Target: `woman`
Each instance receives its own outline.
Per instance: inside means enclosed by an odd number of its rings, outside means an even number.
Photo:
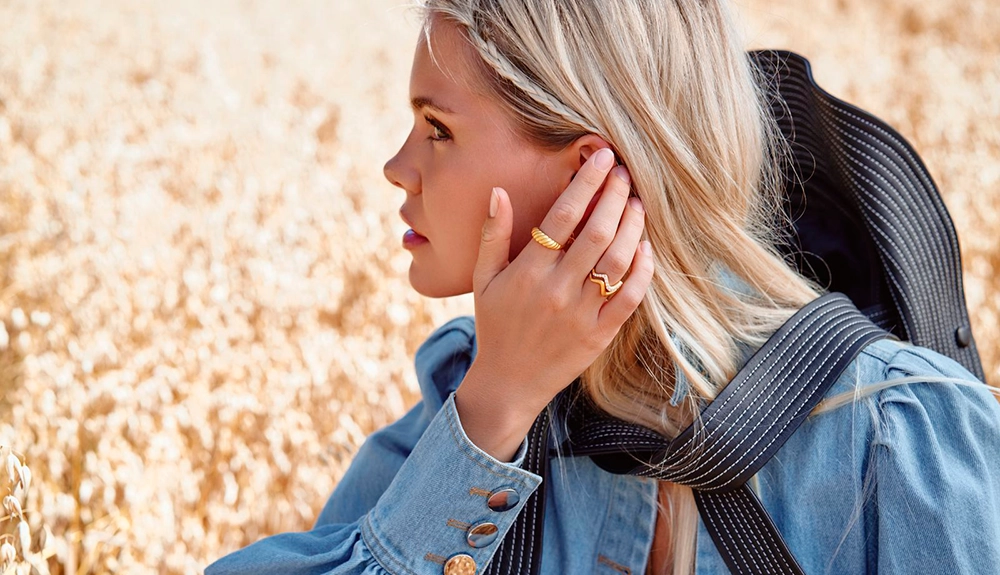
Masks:
[[[400,151],[384,166],[387,179],[407,193],[400,214],[413,228],[402,239],[413,258],[408,278],[418,293],[435,298],[474,292],[476,318],[457,318],[432,333],[415,357],[424,400],[400,421],[370,436],[310,532],[273,536],[219,560],[206,573],[457,573],[484,570],[540,479],[521,468],[526,434],[540,411],[579,375],[585,395],[609,414],[673,436],[687,426],[773,332],[821,290],[788,266],[774,249],[772,223],[778,208],[777,138],[723,1],[426,0],[424,33],[417,43],[409,90],[416,123]],[[757,492],[805,572],[986,572],[1000,562],[1000,475],[994,454],[1000,452],[1000,409],[984,387],[955,385],[975,378],[956,363],[927,349],[883,340],[870,345],[854,360],[830,393],[855,395],[848,405],[812,416],[758,474]],[[586,458],[554,458],[546,506],[541,573],[726,573],[726,569],[697,514],[690,488],[604,472]],[[885,386],[878,383],[906,377],[940,382]]]

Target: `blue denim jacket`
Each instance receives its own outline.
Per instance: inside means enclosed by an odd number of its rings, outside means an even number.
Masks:
[[[811,416],[755,478],[758,495],[806,573],[1000,573],[1000,407],[985,387],[919,382],[889,387],[830,411]],[[480,572],[488,565],[498,545],[541,478],[519,468],[524,449],[513,463],[501,463],[476,447],[464,434],[452,397],[476,353],[474,318],[463,315],[438,328],[417,351],[415,365],[424,400],[395,423],[369,436],[310,531],[271,536],[210,564],[206,575],[245,573],[301,573],[438,575],[449,557],[459,553],[471,554]],[[605,473],[586,457],[554,458],[546,503],[542,574],[644,574],[654,531],[657,488],[654,480]],[[861,352],[827,397],[890,379],[911,376],[945,376],[975,381],[973,376],[951,359],[923,348],[883,339]],[[698,523],[696,567],[697,574],[729,573],[702,523]],[[486,521],[498,525],[498,541],[477,550],[466,542],[468,526]],[[520,503],[508,511],[492,511],[487,504],[488,494],[509,487],[519,492]]]

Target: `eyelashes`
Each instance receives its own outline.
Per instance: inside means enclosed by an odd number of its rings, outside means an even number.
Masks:
[[[450,140],[452,137],[449,130],[440,122],[432,117],[425,115],[424,118],[427,123],[432,127],[432,134],[427,138],[433,141],[443,141]]]

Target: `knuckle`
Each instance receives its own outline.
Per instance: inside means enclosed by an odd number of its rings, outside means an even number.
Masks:
[[[606,266],[612,275],[621,276],[628,270],[631,263],[631,259],[621,252],[617,252],[608,255]]]
[[[593,329],[586,332],[588,333],[585,344],[590,348],[598,352],[603,351],[609,343],[602,329]]]
[[[553,207],[551,215],[553,221],[557,226],[564,227],[570,226],[576,223],[576,213],[572,206],[566,203],[560,202]]]
[[[629,209],[630,214],[631,218],[631,224],[635,229],[642,230],[645,226],[646,221],[645,218],[645,213],[638,213],[631,209]]]
[[[630,186],[617,177],[611,179],[614,181],[614,185],[605,186],[611,189],[612,193],[619,197],[627,200],[631,193],[631,190]]]
[[[607,246],[612,240],[614,236],[614,232],[606,225],[593,225],[587,235],[588,241],[595,246]]]
[[[637,289],[624,291],[621,295],[624,299],[627,307],[632,308],[637,307],[643,298],[644,292]]]
[[[566,298],[560,291],[554,290],[550,290],[541,296],[541,304],[546,311],[557,312],[566,308]]]
[[[517,290],[526,293],[535,290],[538,285],[541,281],[542,271],[538,268],[534,266],[527,266],[520,269],[514,280],[514,284]]]

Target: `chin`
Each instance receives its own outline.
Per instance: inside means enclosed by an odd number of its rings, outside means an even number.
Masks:
[[[426,270],[419,270],[415,263],[411,263],[408,277],[411,287],[421,295],[431,298],[444,298],[466,294],[473,291],[471,275],[466,285],[462,285],[453,278],[443,277],[439,274],[430,273]]]

